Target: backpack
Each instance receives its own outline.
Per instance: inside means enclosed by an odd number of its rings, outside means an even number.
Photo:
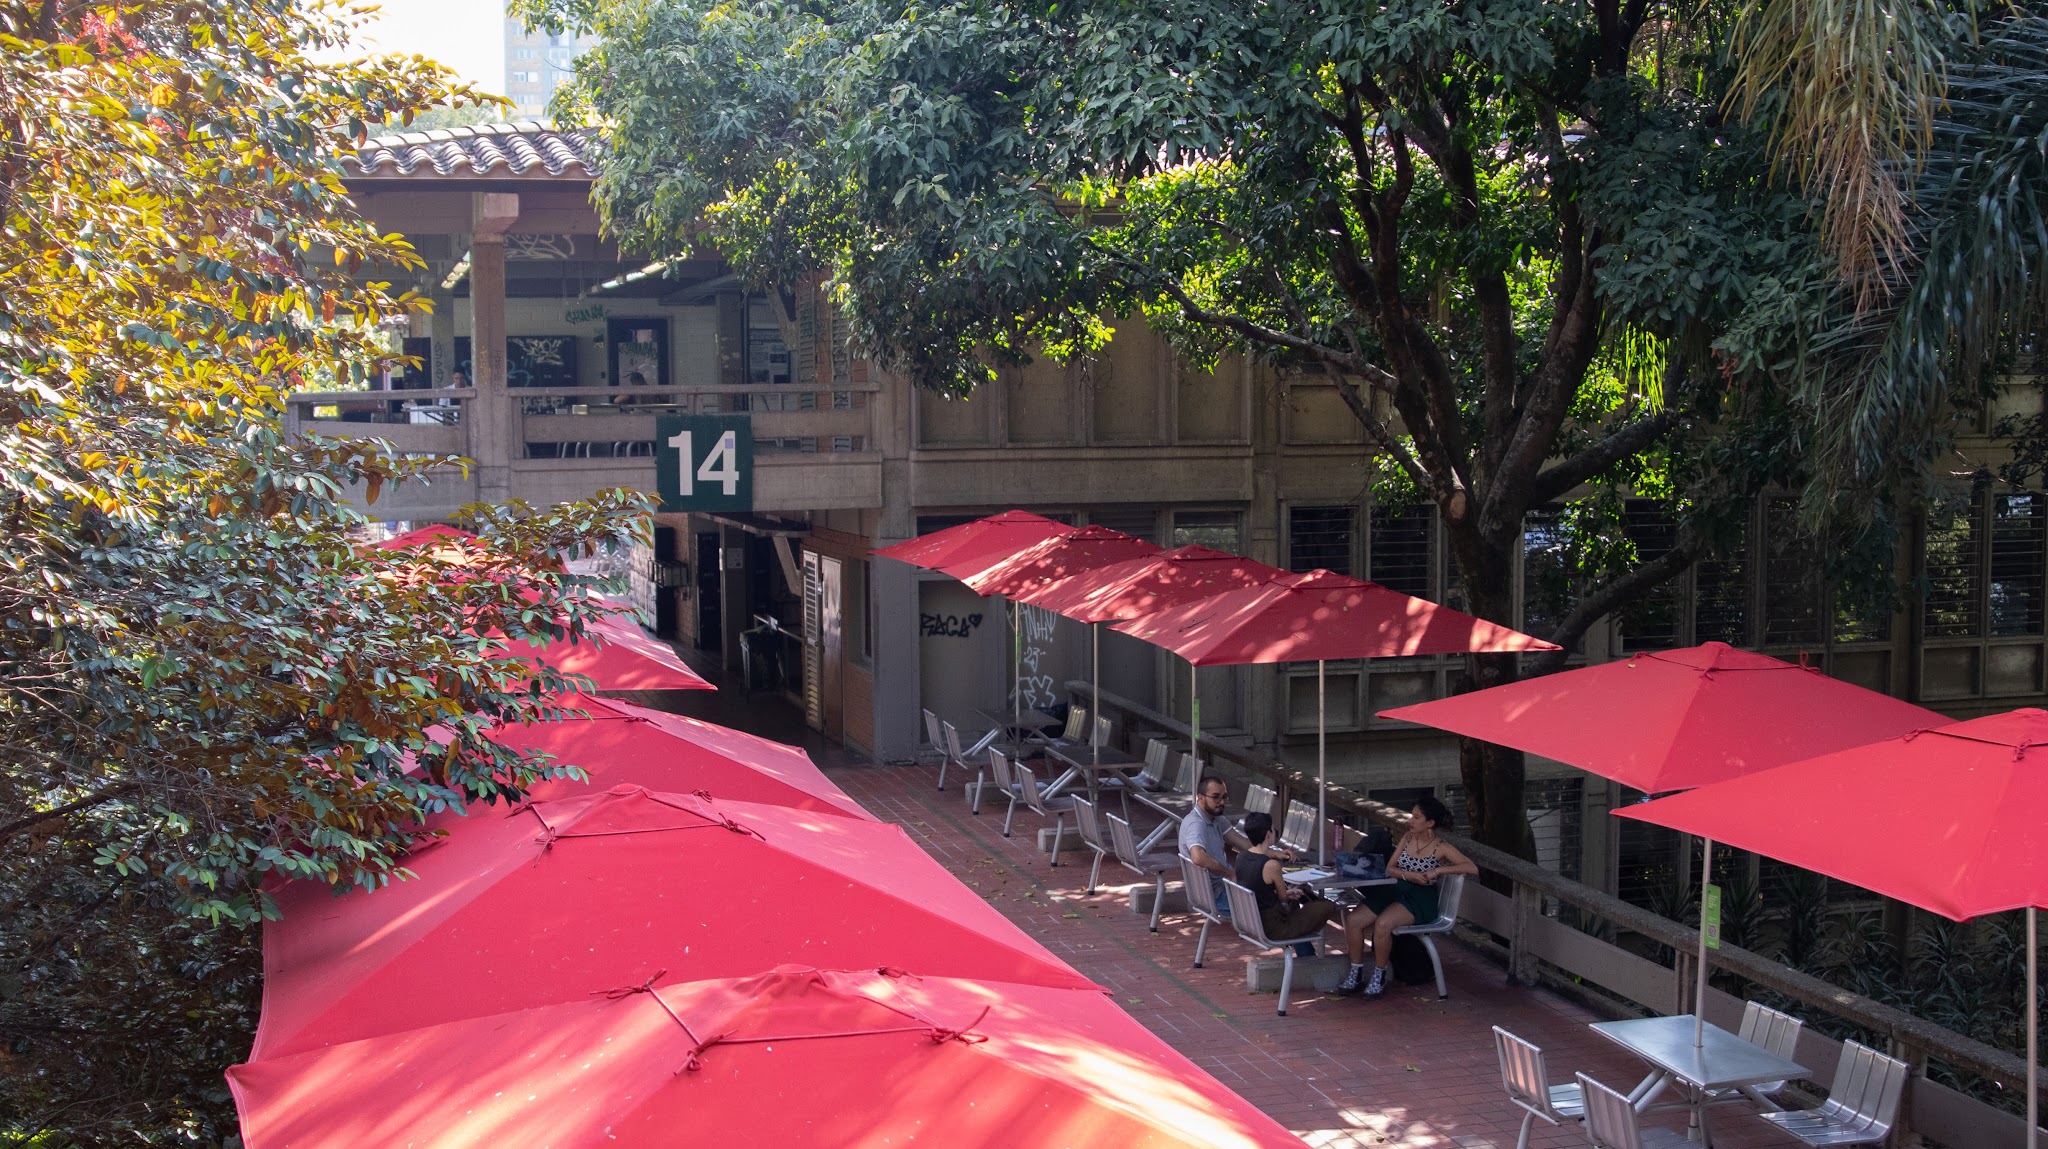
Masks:
[[[1393,938],[1393,947],[1391,957],[1391,973],[1394,979],[1406,985],[1433,983],[1435,978],[1434,969],[1428,952],[1421,939],[1413,936],[1398,935]]]

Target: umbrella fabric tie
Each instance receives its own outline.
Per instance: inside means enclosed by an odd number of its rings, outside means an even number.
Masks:
[[[972,1021],[956,1029],[949,1029],[935,1025],[929,1031],[930,1040],[935,1044],[943,1044],[949,1041],[958,1041],[964,1044],[977,1044],[987,1041],[986,1036],[977,1034],[971,1032],[987,1015],[991,1007],[985,1005]]]

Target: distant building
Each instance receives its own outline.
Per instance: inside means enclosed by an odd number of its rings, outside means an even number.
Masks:
[[[574,74],[574,61],[597,42],[595,37],[531,31],[518,20],[507,18],[504,22],[504,61],[506,80],[505,94],[514,102],[516,108],[507,115],[512,120],[536,119],[545,116],[550,99],[557,88],[569,82]]]

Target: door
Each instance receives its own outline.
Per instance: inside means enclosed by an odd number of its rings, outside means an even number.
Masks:
[[[721,588],[722,559],[720,534],[715,531],[696,534],[697,638],[698,649],[711,652],[720,652],[723,626],[723,608]]]

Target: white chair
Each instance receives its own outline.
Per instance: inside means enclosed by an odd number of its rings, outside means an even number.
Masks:
[[[1088,712],[1084,707],[1072,706],[1068,711],[1065,724],[1060,734],[1049,738],[1041,735],[1033,740],[1040,743],[1067,746],[1079,744],[1085,735]]]
[[[1264,813],[1270,816],[1278,795],[1273,788],[1257,784],[1250,784],[1247,788],[1244,803],[1245,813]]]
[[[1585,1127],[1593,1149],[1691,1149],[1692,1144],[1685,1135],[1666,1128],[1643,1128],[1639,1125],[1637,1111],[1626,1096],[1580,1073],[1577,1078],[1583,1101]]]
[[[999,750],[991,749],[988,753],[988,771],[992,776],[992,783],[1010,800],[1002,832],[1005,837],[1010,836],[1016,804],[1021,794],[1020,786],[1010,759]],[[979,813],[980,793],[986,783],[977,783],[974,812]]]
[[[1526,1112],[1520,1128],[1516,1149],[1527,1149],[1534,1122],[1540,1118],[1554,1126],[1581,1119],[1584,1112],[1582,1088],[1577,1084],[1550,1085],[1543,1050],[1496,1025],[1493,1029],[1504,1088],[1511,1102]]]
[[[1095,718],[1092,741],[1093,746],[1107,747],[1111,744],[1114,727],[1112,718],[1106,715],[1102,715]]]
[[[1216,900],[1214,875],[1195,864],[1191,858],[1180,854],[1180,860],[1184,885],[1190,906],[1203,920],[1195,952],[1194,967],[1202,969],[1210,927],[1227,921]]]
[[[1110,851],[1097,809],[1094,803],[1077,795],[1072,801],[1080,838],[1095,854],[1084,895],[1093,895],[1096,891],[1104,858]]]
[[[1312,805],[1292,799],[1288,804],[1278,839],[1280,845],[1297,853],[1314,851],[1313,830],[1317,813]]]
[[[1156,934],[1161,913],[1166,875],[1179,869],[1178,854],[1140,852],[1128,821],[1116,815],[1105,815],[1112,850],[1120,863],[1133,872],[1152,879],[1155,887],[1152,912],[1149,924],[1150,930]]]
[[[943,791],[943,776],[947,763],[946,756],[947,752],[939,720],[935,713],[927,708],[921,711],[928,741],[935,752],[940,755],[941,783],[939,788]]]
[[[1313,934],[1300,937],[1279,939],[1267,937],[1254,893],[1237,882],[1225,879],[1224,885],[1232,924],[1242,938],[1263,949],[1279,948],[1283,955],[1283,971],[1277,1014],[1285,1017],[1290,999],[1296,957],[1294,946],[1309,942],[1319,953],[1323,934],[1320,929]]]
[[[1450,875],[1438,879],[1436,885],[1439,892],[1439,915],[1434,921],[1397,927],[1392,931],[1394,936],[1415,936],[1420,938],[1431,959],[1440,999],[1448,997],[1448,990],[1440,955],[1435,940],[1435,935],[1449,933],[1456,924],[1465,875]]]
[[[1754,1001],[1747,1001],[1738,1033],[1741,1038],[1779,1057],[1795,1061],[1798,1041],[1804,1025],[1802,1020]],[[1767,1096],[1776,1094],[1787,1085],[1787,1081],[1777,1080],[1758,1084],[1749,1088],[1756,1093]],[[1715,1100],[1744,1098],[1745,1090],[1726,1089],[1713,1091]]]
[[[1134,788],[1147,792],[1156,792],[1166,788],[1165,769],[1170,748],[1167,742],[1161,739],[1148,739],[1143,767],[1133,782]]]
[[[1895,1120],[1908,1071],[1906,1064],[1853,1041],[1845,1041],[1827,1100],[1818,1109],[1764,1113],[1758,1115],[1807,1145],[1832,1146],[1878,1143],[1886,1139]]]
[[[1055,820],[1055,836],[1050,853],[1050,865],[1056,868],[1063,843],[1065,815],[1074,809],[1075,797],[1064,795],[1048,797],[1045,793],[1045,786],[1036,779],[1035,772],[1020,762],[1012,765],[1015,777],[1017,794],[1030,809],[1045,818]],[[1006,818],[1005,837],[1009,836],[1009,824]],[[1014,815],[1015,805],[1014,800],[1010,811]]]
[[[958,768],[963,773],[973,769],[974,781],[963,788],[970,798],[972,813],[978,814],[981,802],[981,792],[985,782],[985,771],[981,768],[970,767],[969,763],[979,752],[975,750],[963,750],[962,742],[957,729],[949,722],[940,722],[941,744],[946,756],[940,767],[937,789],[943,791],[948,767]]]

